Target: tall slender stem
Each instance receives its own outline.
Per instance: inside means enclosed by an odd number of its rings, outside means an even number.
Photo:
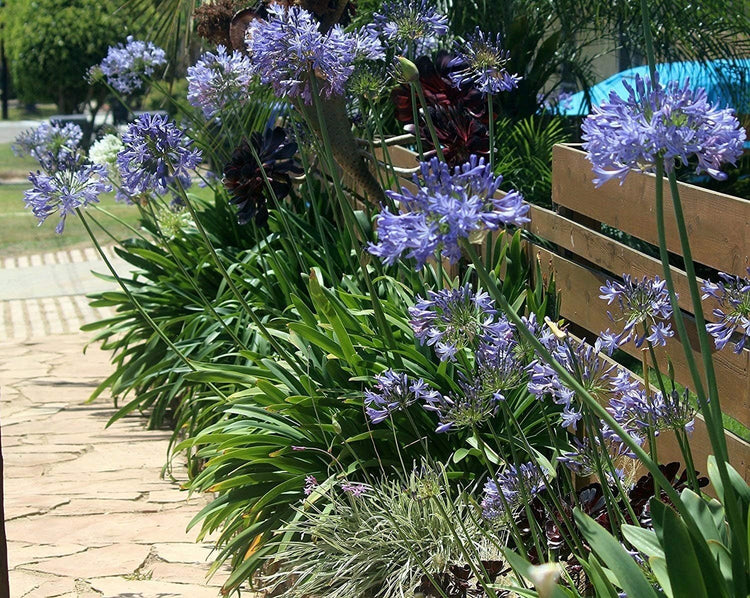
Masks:
[[[492,174],[494,174],[494,166],[495,162],[494,158],[495,148],[495,130],[494,107],[493,102],[494,96],[490,93],[487,94],[488,117],[489,149],[489,162]]]
[[[549,351],[529,329],[510,305],[502,292],[492,280],[471,244],[466,240],[461,241],[462,246],[469,256],[475,267],[480,280],[485,288],[492,294],[500,310],[514,324],[521,335],[544,361],[553,368],[567,387],[574,391],[579,398],[586,404],[593,413],[607,424],[615,432],[659,482],[671,500],[690,523],[695,527],[692,517],[686,510],[678,494],[661,471],[639,444],[582,385],[574,376],[553,357]]]
[[[174,177],[175,185],[189,210],[198,230],[202,237],[207,248],[228,286],[252,321],[269,343],[299,376],[303,379],[304,373],[300,368],[296,361],[269,331],[235,285],[233,280],[216,251],[201,222],[199,216],[178,177]]]
[[[216,320],[224,329],[240,349],[247,350],[247,346],[242,342],[215,309],[198,284],[187,271],[181,260],[172,247],[169,241],[165,236],[160,226],[151,202],[147,202],[148,209],[156,231],[159,238],[178,267],[183,276],[193,288],[202,301],[205,307],[209,310]]]
[[[445,162],[445,158],[434,124],[430,115],[426,98],[420,81],[418,80],[411,84],[416,90],[422,106],[425,122],[431,137],[432,142],[435,148],[436,154],[440,161]]]
[[[110,261],[106,254],[103,250],[81,210],[76,207],[76,212],[83,225],[90,237],[97,251],[107,267],[133,306],[167,346],[177,355],[190,370],[196,371],[195,367],[182,351],[176,347],[172,341],[156,323],[135,298],[129,288],[119,276]]]

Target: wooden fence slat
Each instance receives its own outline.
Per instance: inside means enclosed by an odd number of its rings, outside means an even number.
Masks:
[[[553,152],[552,198],[555,203],[600,221],[657,246],[658,240],[654,207],[655,179],[653,175],[629,175],[622,186],[616,181],[610,181],[600,188],[595,188],[592,180],[594,176],[584,152],[569,146],[556,145]],[[680,193],[694,259],[698,262],[732,274],[745,275],[750,255],[750,202],[680,182]],[[665,181],[664,192],[667,244],[670,251],[681,255],[679,240],[673,215],[673,206],[668,186]]]
[[[561,315],[567,320],[574,323],[595,334],[614,326],[606,314],[605,304],[599,297],[599,288],[606,279],[604,275],[589,268],[584,267],[542,248],[534,246],[534,250],[540,261],[543,272],[547,266],[554,272],[557,288],[562,292]],[[744,350],[739,356],[728,350],[713,353],[723,411],[746,426],[750,425],[750,375],[750,352]],[[659,349],[657,353],[663,370],[666,363],[665,355],[669,354],[674,366],[676,381],[689,388],[694,387],[681,344],[676,338],[672,338],[665,349]],[[631,342],[621,347],[624,351],[640,359],[641,353]],[[691,338],[696,360],[700,363],[700,355],[696,349],[698,340]],[[688,319],[687,326],[692,324]]]
[[[629,247],[599,232],[592,230],[543,207],[531,206],[530,217],[531,221],[526,227],[530,232],[559,246],[610,272],[614,276],[620,279],[623,273],[627,273],[636,278],[651,277],[658,275],[663,279],[663,269],[660,261],[637,250]],[[686,275],[683,270],[673,267],[671,269],[679,302],[683,310],[692,313],[692,308]],[[710,321],[716,320],[712,312],[717,303],[710,297],[704,304],[704,317]],[[602,300],[602,306],[607,304]]]
[[[705,476],[707,472],[707,457],[713,453],[705,422],[699,414],[695,421],[695,430],[689,438],[689,442],[694,459],[695,468]],[[750,480],[750,444],[729,432],[725,432],[730,463],[745,480]],[[684,459],[678,445],[674,433],[668,432],[660,435],[657,440],[659,462],[666,463],[677,461],[684,464]]]

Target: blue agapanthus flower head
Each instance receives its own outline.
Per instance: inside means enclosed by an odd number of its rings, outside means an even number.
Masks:
[[[582,439],[572,438],[572,450],[562,452],[557,461],[562,463],[575,474],[583,477],[592,475],[601,470],[601,466],[596,465],[603,463],[606,454],[615,464],[623,458],[635,458],[635,455],[616,433],[611,430],[604,422],[600,420],[598,428],[601,432],[601,437],[597,434],[586,436]],[[630,436],[640,444],[644,443],[643,438],[630,431]],[[613,474],[605,468],[605,474],[609,476]],[[619,469],[614,474],[619,476]]]
[[[380,9],[373,14],[373,27],[389,45],[395,47],[398,52],[412,56],[423,54],[434,48],[436,39],[448,33],[448,20],[446,16],[439,13],[429,0],[387,0]]]
[[[188,88],[187,99],[193,106],[202,110],[205,118],[211,119],[229,103],[240,105],[244,104],[249,96],[248,89],[253,76],[251,63],[248,57],[236,50],[229,54],[223,45],[219,45],[215,54],[210,52],[204,53],[195,65],[188,68],[187,74]]]
[[[600,354],[602,349],[601,340],[597,340],[593,345],[567,337],[560,339],[548,340],[548,347],[556,361],[577,378],[586,391],[601,400],[609,397],[612,391],[611,386],[616,368]],[[549,364],[537,359],[527,366],[530,376],[528,391],[540,399],[548,396],[557,404],[563,407],[561,415],[562,426],[576,428],[577,423],[582,417],[575,391],[567,386],[559,375]]]
[[[608,410],[617,422],[627,431],[632,432],[634,436],[640,437],[647,436],[650,431],[656,435],[662,430],[683,430],[687,432],[692,432],[694,427],[695,408],[690,403],[687,392],[681,395],[678,391],[674,390],[665,394],[659,391],[652,394],[647,393],[643,388],[634,385],[622,392],[618,392],[609,402]]]
[[[503,471],[495,475],[493,479],[487,481],[484,488],[484,497],[481,504],[484,518],[497,523],[507,522],[521,506],[546,488],[545,476],[541,470],[531,462],[526,462],[518,466],[511,464]]]
[[[84,132],[77,124],[69,123],[63,125],[44,122],[36,128],[27,130],[18,135],[11,148],[16,156],[30,156],[37,160],[42,168],[48,172],[54,172],[60,169],[72,168],[81,161],[78,149]]]
[[[502,48],[500,34],[493,40],[491,36],[484,34],[478,26],[474,34],[465,42],[457,46],[455,56],[447,66],[457,68],[450,73],[451,82],[458,87],[467,84],[475,85],[483,94],[493,94],[514,89],[518,86],[520,76],[508,72],[507,67],[510,57],[510,53]]]
[[[166,115],[143,113],[135,122],[131,123],[122,137],[124,148],[117,156],[117,164],[122,180],[122,190],[126,197],[132,197],[152,192],[163,193],[178,179],[184,188],[190,186],[191,171],[201,162],[201,151],[192,147],[192,142]]]
[[[282,97],[301,98],[308,104],[312,103],[311,76],[315,75],[319,82],[321,93],[327,96],[343,95],[346,83],[354,71],[355,60],[363,58],[381,58],[383,54],[380,42],[376,37],[363,32],[347,33],[337,24],[324,34],[320,32],[319,24],[313,14],[298,6],[286,7],[276,3],[268,8],[268,20],[256,19],[248,27],[246,36],[248,52],[251,58],[253,71],[259,75],[262,82],[272,86],[277,95]]]
[[[427,298],[418,297],[415,306],[409,308],[410,324],[420,342],[435,348],[435,352],[442,361],[454,359],[457,352],[465,348],[474,349],[493,324],[496,312],[493,301],[486,292],[474,292],[468,283],[462,287],[455,289],[443,289],[439,291],[428,291]]]
[[[101,72],[110,86],[124,95],[128,95],[140,90],[143,86],[144,78],[151,77],[155,72],[157,68],[165,66],[167,62],[165,51],[150,42],[137,40],[131,35],[126,38],[126,43],[115,46],[109,48],[107,56],[103,59],[100,65]]]
[[[612,91],[609,100],[594,108],[582,125],[584,145],[596,176],[594,183],[598,186],[613,178],[619,178],[622,183],[630,170],[653,171],[657,160],[663,160],[666,171],[670,172],[678,161],[686,165],[691,157],[697,158],[696,173],[705,172],[719,181],[727,177],[720,169],[723,163],[734,163],[742,154],[746,133],[731,109],[722,109],[710,104],[705,89],[692,90],[688,80],[682,86],[677,80],[662,86],[656,77],[653,81],[636,76],[634,86],[624,81],[628,96],[625,100]]]
[[[748,268],[746,277],[735,276],[724,273],[719,273],[719,282],[705,282],[702,289],[704,300],[712,296],[720,305],[712,311],[716,321],[706,324],[707,331],[713,336],[717,350],[723,349],[736,333],[736,341],[734,345],[734,352],[739,354],[747,346],[750,339],[750,268]]]
[[[520,225],[528,221],[529,206],[518,192],[510,191],[502,197],[495,196],[503,178],[495,175],[483,159],[473,155],[468,162],[453,169],[436,158],[420,164],[420,173],[413,176],[417,191],[403,187],[401,192],[387,191],[388,196],[401,206],[402,211],[396,214],[384,209],[377,218],[379,242],[369,245],[369,251],[390,265],[402,257],[415,258],[417,269],[421,269],[427,260],[439,251],[454,264],[461,256],[459,242],[508,225]]]
[[[497,412],[500,402],[506,400],[501,392],[489,393],[479,385],[468,383],[459,383],[461,391],[452,393],[448,396],[437,393],[424,398],[423,409],[438,414],[439,422],[435,432],[442,433],[462,429],[475,429],[494,416]]]
[[[55,229],[58,234],[63,233],[66,217],[79,208],[98,202],[99,195],[113,190],[111,186],[106,180],[107,174],[106,165],[82,165],[77,167],[68,169],[60,169],[52,173],[46,174],[38,172],[29,174],[29,180],[32,184],[32,188],[24,192],[26,205],[38,219],[40,225],[50,216],[56,213],[61,217]]]
[[[601,334],[607,349],[611,353],[613,349],[633,340],[635,344],[639,348],[647,341],[657,346],[666,346],[666,339],[674,334],[668,321],[672,314],[672,308],[666,282],[656,275],[653,279],[646,277],[640,280],[624,273],[622,283],[618,281],[608,281],[600,289],[600,298],[606,300],[610,306],[614,303],[619,306],[619,313],[607,312],[613,322],[623,322],[623,330],[618,333],[607,331]]]
[[[393,412],[405,409],[417,401],[427,401],[438,396],[437,392],[426,384],[421,378],[414,380],[404,373],[398,373],[392,370],[387,370],[375,377],[376,385],[365,391],[365,404],[367,416],[372,424],[377,424],[385,420]]]

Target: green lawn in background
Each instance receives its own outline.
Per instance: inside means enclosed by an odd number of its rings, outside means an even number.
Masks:
[[[56,104],[37,104],[35,112],[28,112],[25,110],[25,106],[14,103],[16,105],[10,105],[8,112],[8,120],[12,121],[31,120],[42,120],[48,118],[53,115],[59,114]]]
[[[11,143],[0,143],[0,179],[17,178],[26,178],[30,171],[38,169],[38,164],[36,160],[29,156],[21,158],[17,157],[11,150]]]
[[[90,240],[84,228],[75,216],[68,217],[63,234],[59,235],[54,231],[58,221],[56,216],[51,217],[41,226],[37,226],[37,220],[25,207],[23,192],[28,188],[28,184],[0,184],[0,257],[6,257],[20,254],[56,251],[69,248],[91,246]],[[135,206],[116,203],[112,193],[101,197],[100,205],[135,228],[139,228],[139,212]],[[86,212],[100,221],[115,238],[122,239],[134,236],[125,226],[112,220],[92,207],[88,207]],[[111,244],[112,240],[98,229],[97,233],[102,243]]]

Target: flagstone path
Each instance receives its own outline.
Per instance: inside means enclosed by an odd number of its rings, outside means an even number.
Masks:
[[[24,317],[1,318],[6,332],[0,339],[0,418],[5,475],[5,504],[9,554],[11,595],[15,598],[77,598],[110,597],[131,598],[216,597],[229,572],[221,570],[208,581],[210,543],[195,543],[197,530],[185,531],[191,519],[209,500],[204,496],[188,497],[176,481],[161,479],[170,431],[145,431],[143,419],[136,415],[123,419],[104,429],[114,409],[107,395],[88,405],[85,401],[100,381],[111,371],[107,353],[92,345],[82,351],[92,336],[82,333],[52,334],[51,321],[67,332],[74,316],[78,325],[90,315],[85,304],[80,309],[48,315],[42,324],[32,324],[28,310],[19,312]],[[26,308],[33,299],[49,298],[55,306],[64,297],[76,305],[82,300],[79,294],[68,295],[53,284],[34,292],[31,258],[18,265],[0,268],[0,309],[15,300]],[[173,475],[184,478],[184,465],[176,461]],[[11,293],[8,281],[29,281]],[[90,267],[103,272],[103,265],[91,262]],[[24,287],[35,297],[24,297]]]

